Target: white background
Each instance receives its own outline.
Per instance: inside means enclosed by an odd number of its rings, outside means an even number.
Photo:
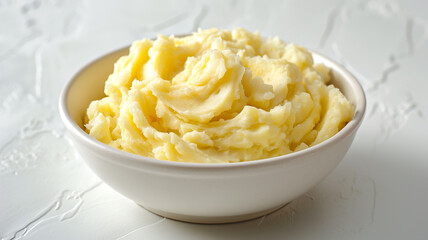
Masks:
[[[120,1],[22,1],[0,0],[0,235],[3,239],[302,239],[428,239],[428,59],[428,3],[424,1],[341,1],[337,0],[317,1]],[[354,142],[345,158],[329,177],[305,195],[278,211],[258,219],[241,223],[224,225],[199,225],[168,220],[148,212],[115,192],[93,175],[76,153],[59,119],[57,108],[58,97],[62,87],[68,79],[88,62],[112,50],[128,45],[134,40],[159,34],[180,34],[195,31],[198,27],[205,28],[215,27],[222,28],[244,27],[251,31],[259,30],[262,36],[275,36],[321,52],[339,61],[359,79],[367,93],[368,103],[367,114]]]

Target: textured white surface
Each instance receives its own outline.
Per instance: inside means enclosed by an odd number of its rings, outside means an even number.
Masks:
[[[179,3],[175,1],[18,1],[0,0],[0,239],[285,239],[428,239],[428,148],[425,140],[428,135],[428,70],[427,66],[428,48],[428,3],[424,1],[342,1],[338,0],[314,1],[184,1]],[[224,225],[198,225],[172,221],[152,214],[116,193],[94,176],[75,152],[59,120],[57,109],[58,96],[63,85],[74,73],[91,60],[107,52],[129,44],[135,39],[154,36],[158,33],[179,34],[210,27],[231,28],[238,26],[260,31],[263,36],[276,35],[287,41],[294,42],[326,54],[338,60],[354,73],[366,89],[368,101],[368,112],[354,143],[343,161],[328,178],[308,193],[282,209],[264,217],[243,223]]]

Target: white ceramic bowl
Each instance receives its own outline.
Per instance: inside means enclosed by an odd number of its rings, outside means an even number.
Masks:
[[[296,153],[262,160],[229,164],[211,164],[183,163],[157,160],[125,152],[111,147],[96,140],[82,130],[85,112],[90,102],[103,97],[104,84],[118,57],[128,54],[128,48],[123,48],[102,57],[86,66],[67,83],[61,95],[59,105],[61,117],[74,142],[75,147],[91,169],[106,183],[117,191],[150,211],[169,218],[198,223],[220,223],[240,221],[262,216],[281,207],[314,187],[334,169],[344,156],[351,144],[364,116],[366,101],[362,87],[352,75],[340,65],[320,54],[312,52],[315,62],[322,62],[332,69],[333,82],[356,107],[355,117],[341,131],[331,138],[315,146]]]

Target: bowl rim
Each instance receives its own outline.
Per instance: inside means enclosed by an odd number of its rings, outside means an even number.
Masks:
[[[73,135],[98,152],[103,151],[110,156],[110,159],[120,164],[126,164],[121,160],[126,159],[127,164],[131,162],[137,165],[143,164],[162,167],[202,169],[222,169],[250,167],[272,164],[279,162],[284,162],[312,154],[315,152],[328,147],[343,139],[358,129],[361,124],[365,114],[367,101],[365,93],[361,84],[354,75],[349,72],[344,66],[330,58],[314,50],[307,48],[312,55],[328,63],[328,67],[333,69],[341,75],[345,81],[346,85],[350,85],[356,97],[354,117],[338,132],[328,139],[316,145],[312,146],[300,151],[274,157],[241,162],[227,163],[206,163],[178,162],[166,160],[161,160],[131,153],[117,149],[99,141],[88,134],[82,129],[78,125],[72,118],[67,107],[67,99],[69,91],[76,78],[95,63],[104,58],[115,53],[129,49],[130,44],[102,55],[87,63],[66,82],[60,94],[58,107],[61,119],[67,130]]]

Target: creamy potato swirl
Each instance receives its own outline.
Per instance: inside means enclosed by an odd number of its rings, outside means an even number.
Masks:
[[[337,88],[328,84],[330,80],[329,68],[321,64],[314,64],[311,53],[304,48],[290,43],[285,43],[276,37],[263,39],[257,34],[239,28],[232,31],[212,29],[202,30],[185,37],[179,37],[159,35],[156,40],[145,39],[134,42],[130,48],[129,55],[121,57],[114,66],[114,71],[107,80],[105,86],[106,97],[92,102],[87,110],[86,130],[91,136],[108,145],[128,152],[162,160],[203,163],[230,163],[268,158],[298,151],[320,143],[337,133],[354,116],[354,107]]]

